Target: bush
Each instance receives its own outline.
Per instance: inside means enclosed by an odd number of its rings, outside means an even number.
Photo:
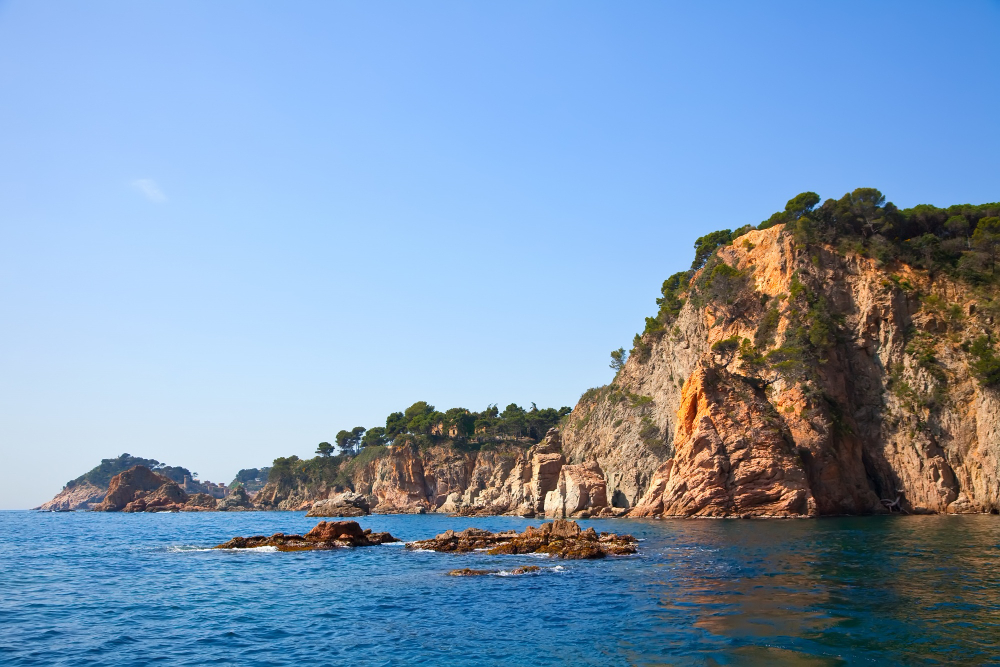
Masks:
[[[1000,385],[1000,361],[994,352],[991,340],[988,336],[981,336],[970,345],[969,352],[973,359],[970,368],[973,375],[986,387],[995,387]]]

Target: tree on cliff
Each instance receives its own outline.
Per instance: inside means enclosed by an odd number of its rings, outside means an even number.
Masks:
[[[760,223],[757,228],[763,230],[771,227],[777,224],[792,222],[796,221],[813,210],[820,201],[820,196],[813,192],[804,192],[797,195],[786,203],[785,210],[780,212],[775,213],[767,220]]]
[[[319,443],[316,449],[316,453],[323,457],[329,457],[333,454],[334,450],[334,446],[330,443],[326,441]]]
[[[719,246],[725,245],[730,243],[733,237],[733,233],[730,229],[726,229],[708,233],[710,234],[697,238],[694,244],[695,256],[690,269],[695,270],[700,269],[714,253]]]
[[[995,274],[996,261],[1000,252],[1000,217],[988,217],[980,220],[972,236],[972,244],[975,249],[981,252],[988,258],[991,276]]]
[[[624,348],[620,348],[617,350],[613,350],[610,354],[612,362],[608,365],[617,373],[623,369],[627,361],[628,353]]]
[[[386,444],[386,429],[382,427],[374,427],[367,430],[361,440],[361,447],[363,448],[375,446],[382,446]]]
[[[343,453],[349,454],[353,453],[353,444],[351,431],[341,430],[335,435],[335,441],[339,450]]]
[[[739,336],[732,336],[730,338],[718,341],[711,346],[711,350],[716,361],[720,367],[727,367],[736,354],[740,347],[740,340]]]

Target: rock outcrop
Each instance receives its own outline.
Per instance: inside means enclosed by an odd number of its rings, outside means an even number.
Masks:
[[[561,467],[554,489],[546,493],[544,503],[545,516],[561,518],[571,517],[586,518],[607,508],[606,485],[603,472],[595,460],[576,465],[565,465]]]
[[[162,486],[172,484],[176,487],[176,483],[163,476],[155,473],[147,467],[138,465],[113,477],[103,501],[93,509],[97,511],[120,511],[125,509],[129,504],[158,489]]]
[[[209,494],[203,493],[187,494],[178,483],[154,472],[147,467],[138,465],[113,477],[103,502],[93,508],[96,511],[119,511],[127,513],[146,512],[215,511],[221,502]]]
[[[608,555],[628,555],[636,553],[637,540],[630,535],[619,535],[603,532],[599,534],[592,528],[583,531],[575,521],[557,520],[543,524],[537,528],[530,526],[522,533],[512,531],[496,533],[471,527],[459,532],[448,530],[432,539],[407,543],[407,548],[459,553],[466,553],[474,551],[485,551],[491,555],[540,553],[566,559],[587,559],[602,558]]]
[[[134,500],[128,503],[121,511],[125,512],[164,511],[178,511],[185,506],[189,498],[176,482],[167,481],[149,493],[137,492]]]
[[[464,577],[493,575],[516,576],[527,574],[539,573],[541,569],[539,566],[521,566],[508,571],[500,570],[490,570],[466,568],[452,570],[448,572],[448,576]]]
[[[634,516],[806,516],[887,512],[887,504],[907,512],[1000,512],[1000,393],[975,381],[970,371],[969,341],[995,328],[990,315],[975,307],[976,296],[966,287],[940,274],[933,277],[902,264],[881,267],[874,259],[820,245],[801,246],[779,226],[748,233],[718,250],[719,259],[748,278],[748,288],[721,304],[703,296],[689,297],[668,328],[646,334],[612,385],[585,393],[563,432],[563,453],[571,465],[594,459],[603,471],[611,506],[629,509]],[[765,374],[751,354],[718,354],[711,346],[728,340],[745,341],[759,361],[772,352],[781,355]],[[791,339],[797,326],[814,346],[814,357],[802,362]]]
[[[303,485],[292,486],[276,481],[269,482],[256,498],[265,509],[331,511],[343,504],[344,491],[363,496],[374,513],[410,513],[441,512],[469,516],[505,514],[531,517],[545,513],[546,496],[563,481],[563,490],[573,498],[559,501],[574,506],[566,515],[597,515],[607,503],[592,475],[596,465],[590,462],[583,468],[570,470],[562,479],[559,474],[567,462],[561,453],[561,441],[558,429],[551,429],[544,439],[536,444],[516,442],[494,444],[477,451],[465,451],[444,445],[422,448],[409,444],[385,448],[385,453],[354,469],[350,479],[351,489],[321,484],[310,487]]]
[[[673,457],[658,468],[645,495],[629,516],[792,516],[816,513],[806,476],[790,438],[780,429],[777,414],[759,389],[720,370],[698,368],[685,385],[679,410]]]
[[[277,533],[270,536],[236,537],[225,543],[216,546],[215,549],[240,549],[270,547],[283,551],[328,550],[346,547],[358,547],[371,546],[400,541],[387,532],[375,533],[368,529],[362,529],[358,523],[353,521],[344,521],[330,522],[322,521],[305,535]]]
[[[332,498],[315,502],[307,513],[306,517],[355,517],[370,514],[370,508],[367,498],[362,494],[351,492],[345,492],[336,495]]]
[[[87,482],[83,482],[65,488],[51,500],[45,503],[36,509],[44,511],[66,511],[87,510],[97,506],[103,501],[108,490]]]
[[[243,486],[239,485],[233,487],[229,495],[217,502],[216,507],[217,511],[246,511],[254,509],[250,499],[246,490]]]

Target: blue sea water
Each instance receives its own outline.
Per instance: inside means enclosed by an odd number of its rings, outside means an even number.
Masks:
[[[206,549],[237,535],[305,532],[317,522],[299,513],[225,513],[135,514],[0,512],[0,663],[7,665],[127,665],[476,664],[532,665],[789,664],[1000,664],[1000,516],[905,516],[782,521],[600,520],[580,522],[600,530],[632,533],[641,539],[638,556],[591,561],[562,561],[531,556],[460,555],[410,551],[394,545],[323,552],[220,551]],[[476,519],[424,516],[364,516],[361,525],[408,540],[427,538],[449,528],[520,529],[537,521],[503,517]],[[543,566],[540,574],[457,578],[445,574],[458,567],[510,569],[524,563]]]

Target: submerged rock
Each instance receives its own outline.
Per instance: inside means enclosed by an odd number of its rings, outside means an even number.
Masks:
[[[509,571],[497,570],[489,570],[465,568],[448,571],[448,576],[464,577],[502,574],[506,574],[512,576],[527,574],[537,572],[542,569],[538,566],[522,566]]]
[[[636,553],[636,539],[630,535],[619,535],[611,533],[598,533],[592,528],[583,531],[575,521],[557,520],[543,525],[537,528],[530,526],[522,533],[511,531],[496,533],[481,529],[471,528],[458,532],[448,530],[432,539],[408,543],[406,548],[461,553],[484,550],[491,555],[541,553],[567,559],[585,559],[602,558],[608,555],[628,555]]]
[[[213,548],[220,549],[240,549],[266,547],[274,547],[281,551],[327,550],[344,547],[372,546],[387,543],[400,541],[387,532],[374,533],[369,529],[362,529],[358,523],[353,521],[342,521],[330,522],[322,521],[305,535],[277,533],[271,536],[236,537],[229,541]]]

